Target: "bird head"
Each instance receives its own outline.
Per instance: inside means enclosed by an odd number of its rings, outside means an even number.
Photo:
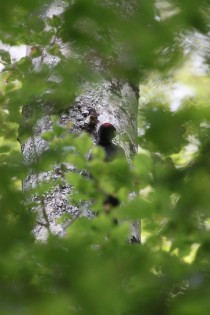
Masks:
[[[103,144],[107,144],[111,143],[113,138],[115,137],[116,133],[116,129],[112,124],[107,122],[108,123],[103,123],[99,128],[98,132],[97,143],[103,145]]]

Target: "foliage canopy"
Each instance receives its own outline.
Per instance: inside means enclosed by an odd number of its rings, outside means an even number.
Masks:
[[[0,75],[0,175],[0,229],[1,233],[0,244],[1,251],[0,266],[0,314],[92,314],[111,314],[128,315],[141,314],[200,315],[209,313],[210,278],[209,252],[210,196],[209,146],[210,142],[209,128],[210,124],[209,93],[209,57],[208,53],[209,35],[209,1],[203,0],[164,0],[150,0],[136,1],[136,7],[134,11],[122,0],[115,1],[113,6],[108,5],[113,1],[80,0],[76,1],[64,0],[60,2],[65,10],[59,15],[45,17],[44,13],[48,5],[52,5],[52,1],[12,0],[0,3],[0,39],[3,44],[16,45],[26,44],[32,47],[30,55],[14,61],[4,46],[0,51],[1,62],[3,69]],[[57,114],[71,104],[80,89],[80,77],[94,82],[101,79],[92,69],[91,62],[85,64],[77,55],[67,58],[58,44],[59,40],[69,43],[81,55],[94,48],[94,55],[100,57],[109,69],[107,76],[114,76],[134,84],[140,81],[142,86],[139,115],[139,152],[135,157],[131,169],[122,159],[107,163],[103,163],[103,152],[96,150],[92,161],[87,161],[86,156],[93,144],[86,134],[75,137],[55,123],[52,131],[42,135],[50,144],[49,154],[44,156],[36,165],[25,166],[16,139],[19,133],[23,139],[31,134],[30,126],[24,126],[18,132],[18,125],[22,125],[21,110],[23,105],[37,98],[55,103]],[[34,213],[26,209],[20,183],[25,178],[29,167],[37,170],[49,170],[55,162],[71,162],[79,169],[86,169],[93,175],[88,179],[76,173],[68,174],[66,179],[77,188],[69,201],[77,204],[79,200],[94,199],[94,210],[100,213],[94,219],[80,218],[68,227],[68,236],[61,238],[51,235],[46,243],[35,242],[31,232],[36,221]],[[194,92],[190,97],[182,98],[179,108],[173,111],[168,94],[172,93],[175,82],[190,86]],[[143,219],[143,245],[132,245],[128,243],[129,227],[128,220]],[[104,195],[113,191],[122,202],[109,216],[100,211]],[[201,75],[190,72],[189,59],[196,51],[202,56],[206,69]],[[53,188],[53,183],[44,183],[33,190],[31,194],[41,195]],[[54,64],[46,64],[43,57],[46,53],[50,54]],[[39,70],[34,70],[33,59],[42,61]],[[132,201],[128,196],[134,190],[137,195]],[[118,225],[112,225],[115,218],[123,222]],[[157,85],[165,85],[164,91],[159,92]]]

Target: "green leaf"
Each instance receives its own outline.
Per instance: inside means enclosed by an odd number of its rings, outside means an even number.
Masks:
[[[84,155],[88,154],[92,146],[92,141],[90,137],[85,133],[82,133],[82,134],[75,138],[75,139],[74,143],[77,149],[80,154]]]
[[[1,49],[0,50],[0,54],[1,62],[5,65],[10,64],[11,62],[11,60],[9,52],[5,50]]]
[[[119,209],[119,213],[120,217],[128,219],[140,219],[152,217],[153,213],[153,209],[151,203],[139,197],[126,203],[122,205]]]
[[[53,127],[53,132],[55,136],[59,137],[65,133],[66,129],[63,127],[57,124],[54,124]]]
[[[42,134],[42,139],[46,141],[51,141],[54,137],[55,136],[54,132],[50,131],[47,131]]]

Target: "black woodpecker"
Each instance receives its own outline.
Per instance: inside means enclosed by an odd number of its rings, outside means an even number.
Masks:
[[[125,156],[124,151],[120,146],[115,145],[112,141],[116,134],[116,128],[110,123],[103,123],[100,127],[98,131],[97,138],[97,142],[96,144],[100,146],[104,149],[105,153],[105,162],[109,162],[116,158],[120,156]],[[110,211],[112,207],[116,207],[120,204],[119,200],[114,196],[112,195],[108,195],[104,201],[103,205],[106,212]]]
[[[124,151],[120,146],[115,145],[112,141],[116,134],[116,128],[110,123],[103,123],[100,127],[98,131],[96,144],[104,148],[106,154],[105,157],[105,161],[108,162],[112,161],[115,158],[121,155],[121,156],[125,156]]]
[[[97,136],[97,140],[96,144],[102,147],[105,151],[105,162],[109,162],[118,157],[124,157],[125,159],[125,154],[123,149],[119,146],[115,145],[112,141],[116,134],[116,128],[110,123],[103,123],[99,128]],[[120,205],[120,203],[119,199],[114,196],[114,194],[110,194],[105,197],[105,198],[103,202],[103,205],[105,213],[109,214],[112,208],[116,207]],[[130,240],[131,243],[140,243],[139,237],[133,236]],[[117,225],[118,224],[118,220],[114,218],[113,219],[113,223]]]

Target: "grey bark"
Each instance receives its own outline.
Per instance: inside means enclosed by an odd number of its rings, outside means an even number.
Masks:
[[[79,134],[85,130],[91,134],[94,140],[98,127],[105,122],[110,122],[116,127],[118,136],[116,137],[116,141],[124,150],[129,163],[131,163],[132,157],[136,152],[137,148],[136,142],[137,132],[137,122],[138,100],[136,96],[136,90],[127,82],[123,82],[114,78],[109,80],[105,79],[99,83],[84,82],[82,85],[83,92],[76,98],[74,104],[69,104],[69,109],[60,115],[59,122],[63,127],[72,122],[71,132]],[[41,183],[61,180],[62,184],[57,185],[47,193],[40,197],[34,195],[32,199],[38,204],[32,209],[38,213],[36,228],[34,232],[35,236],[38,240],[46,240],[49,233],[53,233],[64,237],[68,221],[62,224],[58,222],[58,218],[67,213],[71,214],[73,218],[84,215],[90,217],[94,216],[88,207],[88,203],[83,204],[78,208],[70,204],[67,199],[68,194],[71,194],[73,188],[64,181],[62,172],[60,170],[60,165],[56,165],[53,169],[47,172],[41,172],[37,173],[30,171],[23,183],[23,188],[26,193]],[[30,167],[42,154],[46,153],[49,148],[49,143],[41,138],[44,132],[52,129],[52,122],[50,114],[51,106],[48,104],[41,104],[43,114],[33,127],[33,135],[21,144],[23,156],[26,164]],[[132,236],[138,241],[140,237],[139,232],[139,224],[132,225]],[[30,119],[31,112],[30,105],[25,107],[23,112],[24,120]],[[65,165],[66,171],[70,172],[75,171],[73,165]],[[100,72],[100,60],[96,60],[92,67],[97,68],[98,66]],[[54,63],[48,56],[41,62]],[[36,65],[41,61],[37,61],[35,66],[40,67]],[[94,125],[91,124],[94,117]]]

